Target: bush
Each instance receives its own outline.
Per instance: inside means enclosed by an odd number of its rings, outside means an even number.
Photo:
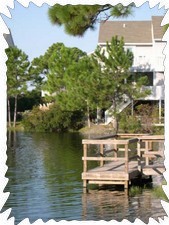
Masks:
[[[127,111],[124,112],[123,111],[120,115],[120,119],[119,126],[120,130],[122,130],[122,132],[127,133],[138,133],[142,131],[142,127],[140,122],[138,118],[134,116],[128,114],[130,113]]]
[[[154,123],[158,123],[158,107],[154,105],[144,104],[142,104],[137,106],[133,116],[131,114],[131,110],[128,108],[123,111],[120,115],[120,117],[119,126],[122,132],[129,133],[145,133],[160,134],[164,134],[164,127],[159,127],[154,125]]]
[[[164,133],[164,126],[153,126],[153,129],[152,130],[154,135],[163,135]]]
[[[40,110],[39,107],[34,107],[32,111],[29,112],[24,114],[24,117],[22,121],[23,126],[26,131],[30,131],[47,132],[55,132],[66,131],[70,129],[76,130],[81,128],[84,124],[83,123],[83,113],[78,111],[74,112],[66,111],[61,110],[59,106],[58,105],[54,105],[49,108],[49,110]]]

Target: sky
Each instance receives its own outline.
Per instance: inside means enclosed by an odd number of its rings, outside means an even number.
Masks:
[[[42,7],[38,7],[31,2],[27,9],[17,2],[16,1],[14,9],[10,9],[12,19],[5,16],[3,16],[4,21],[11,30],[11,31],[15,45],[22,50],[29,56],[29,60],[44,54],[45,52],[53,43],[60,42],[64,43],[68,47],[77,47],[84,51],[88,53],[94,51],[97,45],[99,29],[99,23],[95,31],[89,31],[82,37],[73,37],[68,35],[64,32],[64,28],[51,24],[51,23],[48,17],[48,10],[49,6],[47,4],[43,4]],[[133,15],[127,18],[127,20],[150,20],[152,15],[165,15],[165,8],[158,9],[158,6],[154,7],[155,8],[150,9],[148,3],[144,3],[141,7],[137,8],[133,11]]]

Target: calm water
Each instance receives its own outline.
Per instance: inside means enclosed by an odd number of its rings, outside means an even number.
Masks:
[[[103,190],[90,190],[88,194],[83,194],[81,175],[82,169],[82,146],[81,142],[82,138],[80,135],[75,133],[57,134],[29,133],[19,132],[14,135],[13,133],[9,136],[7,153],[8,157],[7,163],[8,167],[8,171],[6,177],[10,178],[5,190],[11,193],[2,211],[9,208],[12,208],[11,216],[14,216],[16,224],[28,217],[31,223],[40,218],[45,222],[52,218],[57,221],[64,220],[110,220],[114,219],[120,221],[127,219],[132,222],[137,218],[141,218],[144,222],[148,223],[149,217],[158,218],[163,218],[166,214],[161,205],[160,200],[156,198],[152,195],[150,190],[146,190],[141,194],[134,197],[129,197],[125,195],[123,191]]]

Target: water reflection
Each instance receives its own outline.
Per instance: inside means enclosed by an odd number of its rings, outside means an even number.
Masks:
[[[162,218],[166,215],[164,211],[161,206],[160,200],[153,197],[150,191],[146,190],[141,194],[134,197],[129,197],[125,192],[119,191],[106,191],[90,190],[89,193],[83,194],[82,198],[83,206],[83,220],[101,220],[103,219],[107,221],[114,220],[121,221],[125,219],[129,220],[130,222],[134,222],[136,218],[140,218],[143,222],[148,223],[150,217],[152,217],[158,221],[158,217]]]
[[[79,134],[59,134],[27,133],[14,133],[8,134],[8,148],[7,153],[8,157],[7,161],[8,169],[6,176],[10,179],[5,190],[11,193],[2,211],[12,207],[11,216],[15,217],[17,223],[28,217],[31,223],[40,218],[45,222],[52,218],[57,221],[64,220],[110,220],[114,219],[120,221],[125,218],[133,222],[137,218],[145,219],[146,223],[149,217],[157,218],[157,216],[162,217],[166,215],[161,205],[160,200],[153,197],[150,192],[145,191],[141,195],[132,198],[127,196],[122,191],[94,190],[90,190],[88,194],[83,194],[81,175],[82,169],[82,146],[81,142],[82,138]]]

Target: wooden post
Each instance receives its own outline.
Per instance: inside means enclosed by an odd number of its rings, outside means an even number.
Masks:
[[[128,173],[128,144],[125,144],[125,172]]]
[[[141,173],[142,172],[141,163],[141,141],[140,139],[137,143],[137,154],[138,158],[137,156],[138,165],[138,169]]]
[[[125,189],[128,189],[128,180],[126,180],[124,186]]]
[[[148,154],[149,145],[149,141],[145,141],[145,154]],[[150,158],[146,157],[146,166],[149,165],[149,159]]]
[[[83,172],[87,172],[87,159],[86,161],[87,153],[87,144],[84,144],[83,147],[83,154],[84,158],[83,165]],[[83,181],[83,187],[86,188],[87,186],[87,181],[85,178]]]
[[[153,147],[153,144],[152,140],[148,142],[150,143],[148,145],[150,150],[151,149],[152,151]]]
[[[115,144],[113,145],[114,151],[114,157],[117,158],[117,144]]]
[[[103,151],[103,144],[100,144],[100,153],[103,158],[104,149]],[[102,167],[104,164],[103,160],[100,161],[100,166]]]

